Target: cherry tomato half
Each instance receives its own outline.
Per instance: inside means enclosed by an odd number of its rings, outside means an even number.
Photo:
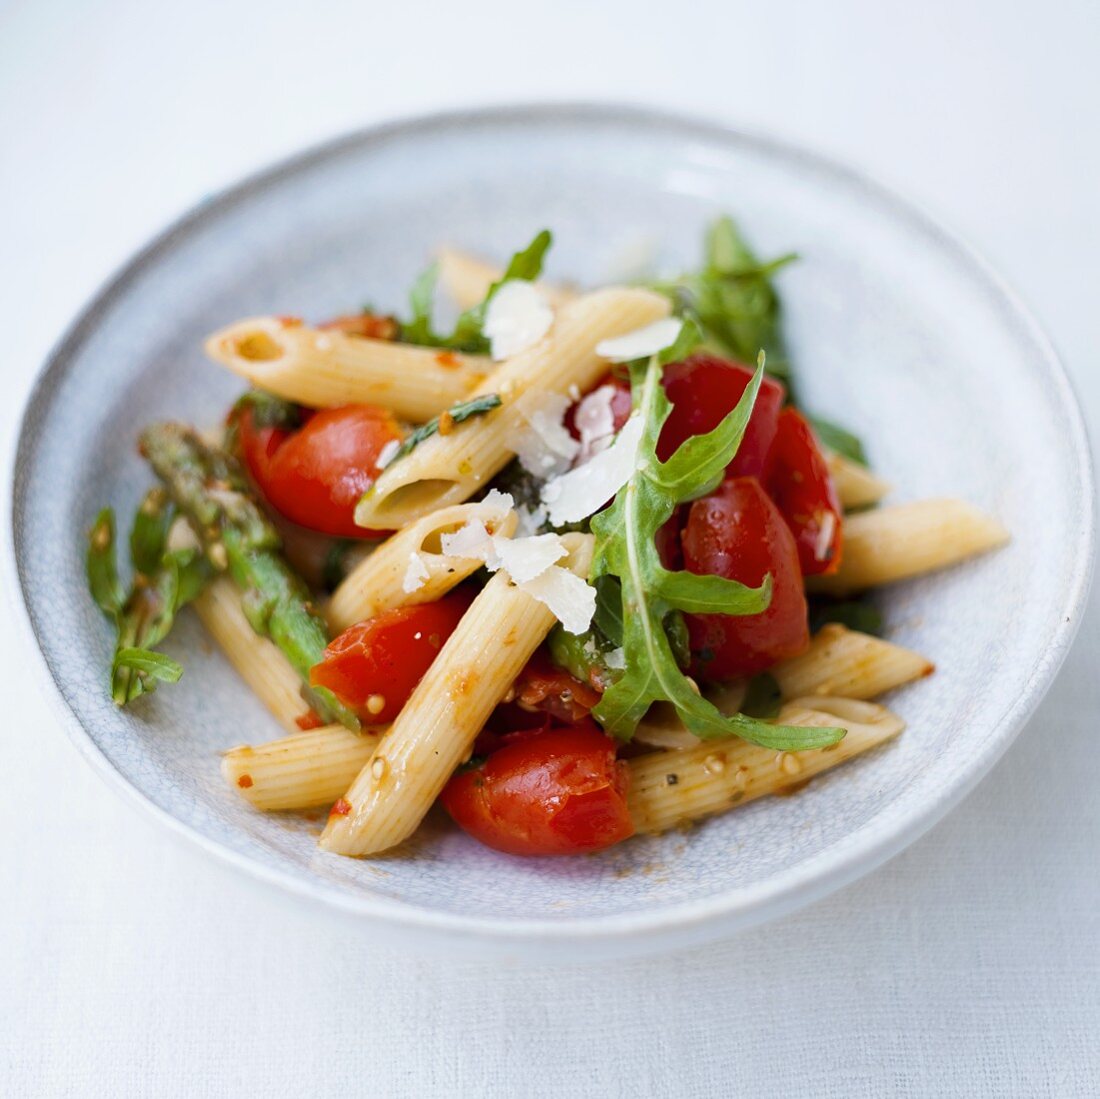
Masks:
[[[515,855],[570,855],[600,850],[629,837],[634,830],[625,798],[629,773],[625,763],[616,760],[614,743],[590,720],[577,725],[535,733],[510,743],[493,753],[481,766],[456,773],[442,792],[441,802],[459,826],[485,845]]]
[[[515,682],[515,702],[524,709],[544,712],[566,725],[575,723],[588,716],[589,711],[600,701],[601,694],[591,686],[577,679],[552,661],[545,649],[540,648],[533,655]]]
[[[268,502],[285,517],[305,527],[338,537],[363,537],[373,534],[354,523],[355,504],[381,473],[376,464],[378,455],[389,441],[402,439],[401,429],[389,411],[361,404],[314,412],[299,429],[291,433],[276,427],[256,427],[252,410],[245,407],[237,418],[242,455],[253,479]]]
[[[321,661],[310,670],[310,681],[313,686],[328,688],[366,724],[385,724],[394,720],[471,603],[473,595],[458,588],[437,602],[399,608],[385,612],[347,629],[329,644]]]
[[[682,539],[686,569],[695,573],[723,576],[755,587],[770,573],[773,579],[772,601],[766,610],[753,616],[686,615],[695,671],[702,679],[722,680],[761,672],[777,661],[800,653],[808,644],[807,608],[796,542],[782,515],[755,478],[745,477],[724,482],[715,492],[692,503]]]
[[[662,429],[657,448],[658,459],[666,461],[688,437],[712,431],[736,406],[753,377],[753,371],[747,367],[707,353],[697,353],[680,362],[669,364],[664,370],[663,385],[673,407]],[[763,475],[767,457],[775,436],[780,409],[785,398],[785,387],[773,379],[765,377],[762,382],[751,417],[736,455],[727,468],[726,477]]]
[[[780,414],[777,432],[769,458],[766,488],[783,515],[796,540],[803,576],[832,573],[839,568],[842,550],[842,516],[838,494],[826,461],[810,424],[795,408],[788,407]]]

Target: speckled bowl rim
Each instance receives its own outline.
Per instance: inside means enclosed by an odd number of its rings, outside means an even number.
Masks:
[[[319,900],[343,914],[369,917],[397,937],[466,942],[517,954],[582,943],[616,955],[644,953],[707,941],[791,911],[820,898],[871,871],[915,841],[970,793],[997,761],[1033,713],[1062,664],[1077,631],[1091,581],[1096,517],[1092,458],[1083,417],[1068,376],[1050,340],[1016,294],[977,252],[916,206],[861,173],[798,146],[703,119],[645,107],[594,103],[550,103],[462,109],[421,115],[364,128],[324,142],[251,175],[199,203],[128,260],[93,297],[46,359],[24,406],[13,448],[12,479],[5,481],[4,514],[9,517],[5,560],[14,612],[37,653],[36,667],[49,686],[47,693],[75,745],[107,782],[171,829],[230,866],[306,900]],[[459,130],[469,125],[564,124],[627,125],[641,130],[674,126],[687,137],[744,148],[826,175],[907,226],[969,273],[1033,342],[1040,371],[1065,429],[1062,435],[1080,473],[1076,492],[1083,522],[1075,541],[1065,598],[1049,650],[1006,707],[983,751],[957,772],[935,799],[902,814],[889,806],[841,842],[764,881],[653,910],[594,917],[520,920],[455,915],[387,898],[341,892],[316,879],[265,866],[188,826],[152,802],[115,769],[68,706],[50,673],[30,618],[12,518],[21,487],[20,474],[33,443],[26,432],[36,409],[67,372],[73,356],[101,316],[154,261],[211,216],[249,199],[255,190],[354,148],[366,149],[397,137]]]

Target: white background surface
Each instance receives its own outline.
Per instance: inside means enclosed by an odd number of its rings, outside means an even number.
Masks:
[[[1073,655],[1037,717],[981,788],[945,822],[882,870],[800,914],[702,951],[631,963],[531,969],[397,955],[374,944],[370,930],[297,906],[209,863],[116,799],[79,758],[35,691],[8,613],[0,624],[0,678],[5,716],[0,757],[0,1094],[16,1096],[428,1095],[1020,1095],[1086,1096],[1100,1093],[1100,755],[1098,750],[1100,598],[1094,598]],[[985,251],[1032,304],[1068,360],[1095,436],[1100,420],[1097,181],[1100,177],[1100,4],[1081,2],[718,2],[396,3],[0,3],[0,317],[5,333],[0,431],[8,451],[21,398],[52,341],[101,280],[165,221],[246,170],[352,125],[441,106],[554,98],[614,98],[678,107],[790,137],[849,160],[920,201]]]

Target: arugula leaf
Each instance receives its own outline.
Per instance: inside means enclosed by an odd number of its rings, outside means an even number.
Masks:
[[[391,459],[387,467],[410,453],[422,442],[438,433],[442,416],[449,416],[453,424],[457,425],[476,415],[484,414],[500,406],[502,402],[497,394],[487,394],[455,405],[441,415],[419,426],[406,437]]]
[[[433,264],[416,279],[410,292],[411,320],[400,325],[402,342],[446,348],[467,353],[486,353],[489,348],[489,342],[482,333],[487,307],[504,282],[517,279],[532,281],[540,276],[545,255],[552,242],[552,234],[546,229],[540,231],[526,248],[514,254],[500,279],[491,284],[482,302],[460,314],[451,334],[442,334],[434,331],[432,318],[434,294],[438,275],[438,264]]]
[[[772,274],[797,258],[792,252],[768,262],[761,262],[741,235],[732,219],[723,216],[707,230],[703,265],[700,270],[654,284],[653,288],[671,298],[677,313],[696,317],[708,343],[721,353],[745,362],[754,362],[762,349],[766,353],[767,373],[786,381],[790,372],[780,332],[780,303],[771,281]]]
[[[610,734],[627,740],[654,701],[670,701],[687,728],[701,738],[737,736],[775,750],[800,750],[832,744],[844,735],[843,730],[775,726],[744,715],[723,716],[681,671],[665,625],[670,613],[683,610],[740,615],[761,613],[771,599],[771,577],[755,588],[725,578],[665,570],[657,552],[654,536],[678,504],[703,496],[716,486],[743,437],[764,373],[763,357],[739,404],[712,432],[689,439],[665,462],[656,457],[657,438],[671,408],[661,384],[662,366],[681,357],[698,334],[689,320],[675,345],[646,363],[631,364],[636,413],[644,422],[635,471],[609,507],[591,519],[596,540],[591,577],[617,576],[622,588],[622,641],[627,665],[621,676],[607,688],[593,714]]]
[[[256,428],[265,428],[274,427],[289,431],[296,430],[302,423],[302,412],[299,406],[262,390],[249,390],[238,399],[231,410],[230,417],[246,408],[252,410],[253,424]]]
[[[819,417],[809,417],[811,424],[821,443],[847,458],[863,466],[868,465],[865,451],[861,440],[849,431],[835,423]]]

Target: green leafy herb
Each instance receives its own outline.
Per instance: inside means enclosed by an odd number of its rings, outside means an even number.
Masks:
[[[646,363],[631,364],[636,407],[644,425],[635,471],[610,506],[592,519],[596,542],[591,576],[616,576],[621,584],[623,613],[622,644],[625,651],[625,671],[605,692],[593,713],[609,733],[627,740],[654,701],[669,701],[688,729],[700,738],[738,736],[777,751],[825,747],[843,737],[843,730],[775,726],[744,715],[723,716],[681,671],[665,625],[673,611],[747,615],[765,611],[771,599],[771,576],[755,589],[723,577],[665,570],[655,545],[656,533],[678,504],[703,496],[719,483],[745,432],[763,375],[763,358],[741,401],[712,432],[688,438],[664,463],[656,457],[656,443],[671,407],[660,384],[662,365],[683,357],[699,337],[695,325],[687,321],[675,345]]]
[[[749,680],[745,697],[741,705],[741,712],[750,716],[764,719],[775,718],[780,712],[782,696],[778,681],[769,673],[763,672]]]
[[[174,682],[183,674],[179,663],[153,649],[167,637],[179,609],[198,595],[213,573],[201,552],[195,549],[168,550],[167,535],[175,514],[166,493],[160,488],[150,490],[138,508],[131,531],[130,544],[134,576],[129,592],[123,590],[117,571],[114,516],[110,507],[101,511],[90,531],[86,567],[90,591],[97,604],[116,625],[116,648],[112,663],[112,697],[119,706],[155,689],[157,681]]]
[[[484,414],[500,406],[501,398],[495,394],[487,394],[452,406],[444,415],[449,416],[454,425],[460,424],[474,416]],[[403,441],[390,460],[389,465],[408,455],[423,441],[438,433],[441,417],[436,417],[412,431]]]
[[[670,297],[678,313],[695,317],[701,326],[706,342],[720,352],[744,362],[754,362],[762,349],[766,353],[767,373],[782,379],[789,379],[789,367],[780,333],[780,303],[771,281],[773,274],[798,257],[789,253],[768,262],[761,262],[745,241],[731,218],[723,216],[711,226],[706,234],[704,262],[700,270],[654,284],[654,288]]]
[[[863,466],[868,464],[864,448],[860,439],[849,431],[827,420],[817,417],[810,417],[810,421],[820,441],[826,446],[847,458]]]
[[[526,248],[514,254],[500,279],[491,284],[482,302],[460,314],[450,335],[434,331],[433,316],[434,293],[438,275],[438,266],[434,264],[416,279],[410,292],[410,320],[401,324],[401,339],[405,342],[438,347],[469,353],[486,353],[490,346],[482,331],[488,305],[504,282],[519,279],[533,281],[540,276],[545,255],[552,242],[552,234],[547,230],[541,230]]]
[[[615,647],[595,628],[578,635],[567,632],[559,623],[551,630],[547,640],[549,654],[554,663],[582,682],[589,684],[601,691],[605,690],[621,675],[621,671],[610,667],[607,662],[607,654]]]
[[[866,599],[848,601],[816,600],[811,604],[810,615],[810,632],[815,632],[825,624],[836,623],[857,631],[878,636],[882,635],[884,626],[882,614],[875,604]]]
[[[231,410],[236,413],[246,408],[251,410],[255,428],[278,428],[289,431],[295,430],[301,425],[302,411],[298,405],[261,390],[250,390],[241,396]]]

